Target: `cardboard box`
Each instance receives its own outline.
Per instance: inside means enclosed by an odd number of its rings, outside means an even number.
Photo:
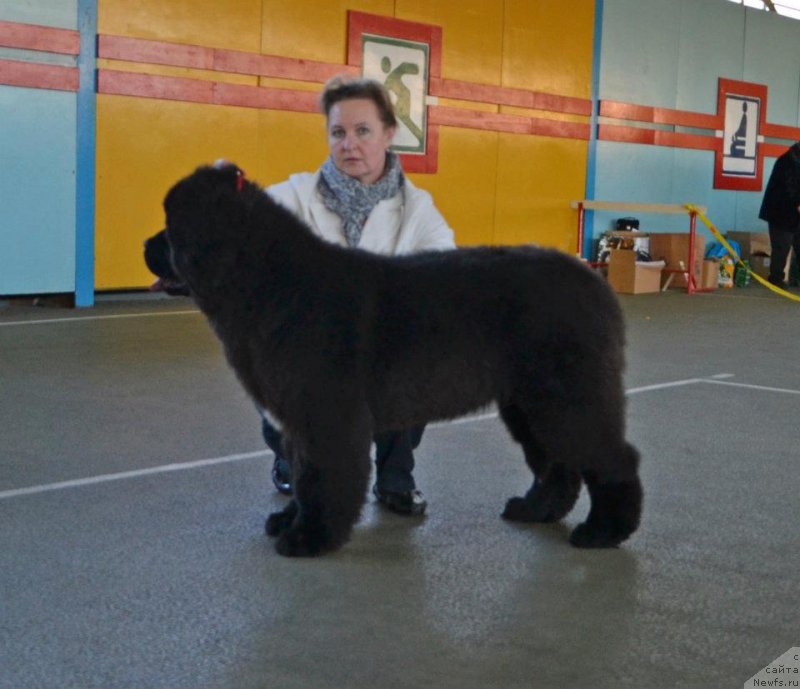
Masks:
[[[749,232],[729,231],[726,236],[726,239],[736,241],[740,247],[742,259],[748,259],[752,256],[757,255],[767,256],[771,255],[771,247],[768,233],[764,232]]]
[[[719,261],[710,259],[703,260],[702,273],[702,280],[699,286],[701,289],[708,290],[716,289],[718,287],[719,279]]]
[[[752,256],[748,259],[751,268],[754,273],[764,278],[768,278],[771,264],[771,260],[769,256],[760,256]]]
[[[687,288],[687,278],[684,271],[688,271],[689,241],[690,236],[688,232],[679,232],[675,233],[650,233],[650,255],[654,261],[665,261],[667,271],[684,269],[683,272],[675,273],[670,283],[671,287]],[[703,276],[703,263],[705,251],[705,237],[698,234],[695,238],[695,253],[694,272],[695,284],[699,286],[702,282]]]
[[[642,262],[636,260],[636,252],[631,250],[617,249],[612,249],[608,261],[608,280],[615,292],[629,294],[637,294],[659,292],[661,283],[661,273],[664,266],[663,262]]]
[[[771,259],[769,256],[757,255],[747,259],[753,272],[766,279],[769,275],[771,264]],[[791,251],[787,258],[787,262],[784,268],[784,280],[788,282],[789,278],[792,255]]]

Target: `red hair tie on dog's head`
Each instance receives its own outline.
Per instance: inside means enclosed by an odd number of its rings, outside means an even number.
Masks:
[[[233,163],[230,162],[223,158],[220,158],[215,161],[212,167],[219,170],[223,169],[227,167],[231,167],[235,169],[237,177],[236,180],[236,188],[239,193],[243,190],[246,175],[245,171]]]

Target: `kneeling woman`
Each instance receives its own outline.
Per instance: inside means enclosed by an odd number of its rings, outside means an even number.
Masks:
[[[321,96],[322,110],[325,114],[329,157],[316,172],[291,175],[288,180],[269,187],[267,191],[274,199],[295,213],[320,237],[332,243],[387,255],[407,254],[422,251],[455,248],[453,233],[427,193],[416,187],[404,176],[398,156],[389,150],[398,126],[389,93],[380,83],[368,79],[348,80],[336,77],[327,84]],[[380,503],[397,513],[417,515],[424,513],[427,504],[413,479],[414,451],[421,440],[423,428],[402,431],[382,433],[375,437],[376,481],[372,490]],[[284,494],[292,493],[290,465],[283,455],[280,432],[265,418],[263,424],[263,438],[276,455],[271,475],[276,488]]]

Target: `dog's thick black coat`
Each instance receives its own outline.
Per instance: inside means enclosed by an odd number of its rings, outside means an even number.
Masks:
[[[538,248],[473,248],[389,258],[325,243],[253,182],[237,183],[239,171],[233,166],[220,169],[205,167],[177,183],[165,198],[167,238],[174,272],[185,282],[223,344],[228,361],[255,402],[279,420],[290,442],[294,481],[294,500],[267,520],[267,533],[277,537],[276,548],[284,556],[313,555],[341,547],[348,539],[366,496],[370,471],[369,450],[375,432],[413,427],[432,420],[453,418],[495,402],[513,438],[520,443],[535,480],[524,496],[509,499],[502,516],[517,521],[548,522],[562,519],[574,506],[583,482],[592,498],[588,518],[572,532],[570,542],[579,547],[613,547],[629,537],[639,525],[642,498],[637,451],[624,437],[623,322],[617,300],[602,278],[563,252]]]

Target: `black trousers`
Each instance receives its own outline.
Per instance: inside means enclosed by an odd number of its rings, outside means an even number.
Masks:
[[[771,251],[769,281],[775,284],[779,284],[785,282],[784,271],[790,250],[794,247],[795,257],[800,261],[800,227],[782,227],[769,222],[769,234],[771,246]]]
[[[378,434],[374,437],[375,448],[376,482],[382,490],[397,492],[406,492],[416,488],[413,473],[415,464],[413,452],[420,444],[425,427],[421,426],[410,430],[386,432]],[[267,445],[275,454],[277,458],[283,458],[282,434],[262,416],[262,434]]]

